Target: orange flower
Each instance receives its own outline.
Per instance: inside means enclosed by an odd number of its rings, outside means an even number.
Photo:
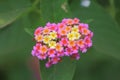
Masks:
[[[62,51],[63,47],[62,48],[61,44],[57,43],[56,47],[56,51]]]
[[[72,47],[76,45],[76,42],[74,41],[69,41],[68,44],[69,47]]]
[[[51,29],[45,28],[44,27],[43,34],[49,34],[50,30]]]
[[[77,41],[77,45],[81,48],[85,47],[84,46],[84,42],[81,38],[81,40]]]
[[[68,32],[72,31],[71,30],[71,26],[68,26],[64,29]]]
[[[82,28],[82,33],[83,35],[87,35],[91,32],[87,29],[85,28],[83,30]]]
[[[72,19],[68,19],[67,21],[67,25],[72,25],[73,24],[73,20]]]
[[[67,35],[67,31],[63,29],[61,30],[60,31],[60,35]]]
[[[44,45],[40,47],[40,53],[46,53],[47,51],[47,47]]]

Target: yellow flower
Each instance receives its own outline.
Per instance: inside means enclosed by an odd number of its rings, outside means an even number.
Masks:
[[[44,43],[48,44],[51,39],[49,36],[44,36],[43,41]]]
[[[78,26],[75,25],[72,29],[72,32],[79,32]]]
[[[54,41],[50,41],[49,43],[49,47],[54,49],[56,46],[56,42]]]
[[[56,39],[57,37],[57,32],[53,31],[54,32],[50,32],[50,38],[52,39]]]
[[[69,33],[67,34],[67,38],[70,40],[74,40],[75,39],[74,32]]]
[[[75,39],[79,39],[81,36],[81,34],[77,32],[74,32],[74,35]]]
[[[37,35],[36,37],[35,35],[35,40],[38,42],[42,41],[43,37],[42,35]]]

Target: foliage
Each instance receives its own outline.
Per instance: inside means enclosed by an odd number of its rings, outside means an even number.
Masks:
[[[32,72],[28,66],[28,65],[31,61],[30,62],[31,56],[31,51],[33,44],[34,46],[34,41],[32,41],[33,36],[32,38],[28,33],[32,35],[35,28],[39,26],[44,26],[46,22],[50,21],[51,22],[58,22],[62,20],[64,18],[70,18],[77,17],[81,19],[81,23],[83,21],[89,23],[91,29],[94,33],[95,34],[93,38],[93,45],[92,49],[89,49],[87,53],[83,55],[81,55],[81,59],[79,61],[75,62],[67,58],[61,63],[54,66],[47,70],[44,66],[44,62],[40,62],[41,76],[42,80],[96,80],[113,80],[120,79],[120,75],[119,77],[120,71],[120,49],[119,51],[120,45],[120,35],[119,37],[120,31],[120,4],[119,6],[120,1],[118,0],[109,0],[105,1],[105,4],[101,2],[105,0],[91,0],[91,3],[89,7],[84,7],[80,5],[81,0],[27,0],[1,0],[0,3],[0,72],[3,76],[1,80],[19,80],[23,79],[30,80],[35,80],[35,77],[34,77]],[[4,78],[7,77],[7,79]]]

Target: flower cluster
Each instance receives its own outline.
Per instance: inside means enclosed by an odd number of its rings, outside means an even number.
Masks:
[[[36,45],[34,46],[32,51],[32,55],[37,57],[41,60],[47,60],[45,59],[49,60],[47,61],[45,66],[48,68],[49,67],[54,64],[58,64],[56,63],[61,62],[62,58],[62,57],[67,56],[69,56],[74,59],[78,60],[80,57],[79,51],[80,52],[85,53],[89,47],[90,48],[92,45],[92,41],[91,39],[93,35],[93,32],[90,31],[89,28],[88,24],[83,23],[82,24],[78,18],[73,18],[75,19],[63,19],[62,22],[56,24],[54,23],[50,23],[48,22],[45,27],[39,27],[35,30],[34,34],[34,38],[36,42]]]

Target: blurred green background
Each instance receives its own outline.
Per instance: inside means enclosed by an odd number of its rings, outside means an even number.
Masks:
[[[32,40],[33,36],[31,36],[33,31],[36,27],[45,25],[45,23],[49,21],[52,22],[58,22],[62,20],[64,18],[72,18],[76,17],[80,19],[82,23],[83,22],[88,23],[90,24],[90,28],[94,33],[93,43],[93,47],[85,54],[81,54],[81,58],[80,60],[76,62],[74,69],[71,69],[72,67],[67,66],[67,62],[63,62],[63,64],[57,64],[63,66],[61,65],[66,64],[65,67],[66,67],[72,70],[73,71],[64,72],[64,70],[58,70],[64,73],[59,77],[64,77],[59,79],[57,75],[53,75],[56,76],[55,78],[51,80],[120,80],[120,0],[0,0],[0,80],[40,80],[36,78],[36,76],[38,68],[37,61],[33,61],[36,60],[32,58],[31,53],[32,47],[35,43]],[[55,72],[46,72],[45,68],[41,68],[42,70],[41,77],[43,77],[42,80],[49,80],[48,75],[53,73]],[[69,74],[68,76],[64,76],[64,74]],[[44,67],[44,65],[42,66],[40,67]]]

